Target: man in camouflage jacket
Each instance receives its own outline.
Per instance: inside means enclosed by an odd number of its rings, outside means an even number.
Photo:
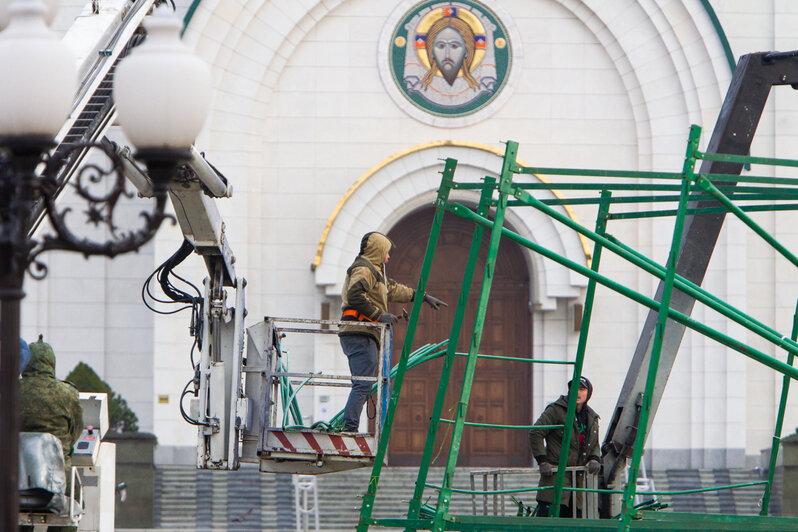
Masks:
[[[342,321],[348,322],[339,327],[340,343],[349,361],[351,375],[373,377],[378,364],[378,355],[381,329],[360,324],[378,322],[393,325],[398,321],[398,317],[388,312],[388,302],[409,302],[414,300],[415,290],[386,277],[385,266],[389,259],[392,243],[385,235],[371,231],[362,237],[359,255],[348,269],[342,290]],[[356,380],[353,384],[344,412],[344,432],[357,432],[363,406],[371,394],[372,382]],[[447,304],[425,293],[423,300],[436,310]]]
[[[577,405],[567,459],[567,467],[576,466],[587,466],[588,474],[597,474],[600,468],[599,425],[599,415],[586,404],[592,394],[593,388],[589,380],[583,376],[580,380],[580,387],[577,397]],[[539,465],[540,473],[539,487],[554,486],[562,447],[563,429],[540,429],[534,428],[529,431],[529,441],[532,453]],[[534,425],[565,425],[568,400],[567,395],[562,395],[554,402],[549,404]],[[536,496],[538,503],[537,516],[544,517],[549,515],[549,507],[553,500],[553,489],[539,490]],[[571,507],[572,492],[563,489],[560,502],[561,506],[560,517],[573,517],[575,509]],[[577,493],[577,512],[583,508],[583,493]],[[577,473],[577,487],[584,488],[583,473]],[[565,475],[564,487],[572,487],[570,472]]]
[[[20,385],[21,427],[22,432],[44,432],[53,434],[60,440],[66,468],[67,486],[70,482],[71,460],[73,446],[83,431],[83,412],[78,397],[78,390],[72,385],[55,377],[55,357],[52,347],[43,341],[40,335],[39,341],[29,344],[31,358],[22,374]]]

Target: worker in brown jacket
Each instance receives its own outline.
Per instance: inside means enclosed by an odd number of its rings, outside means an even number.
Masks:
[[[398,317],[388,312],[388,302],[409,302],[414,300],[415,290],[386,276],[385,265],[390,258],[392,243],[385,235],[377,232],[369,232],[362,237],[359,255],[348,269],[342,291],[342,321],[348,322],[339,326],[340,343],[348,359],[352,376],[364,376],[373,377],[378,364],[380,328],[364,326],[360,324],[378,322],[393,325],[398,321]],[[353,384],[344,412],[344,432],[357,432],[363,406],[371,394],[371,382],[356,380]],[[448,304],[426,293],[423,300],[435,310]]]

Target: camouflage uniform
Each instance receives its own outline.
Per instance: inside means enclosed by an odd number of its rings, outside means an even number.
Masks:
[[[66,469],[67,486],[70,482],[71,458],[73,446],[83,431],[83,413],[78,397],[78,390],[69,383],[55,379],[55,357],[52,347],[40,338],[39,341],[30,344],[31,358],[24,371],[20,383],[20,404],[21,430],[25,432],[47,432],[57,437],[61,442]]]

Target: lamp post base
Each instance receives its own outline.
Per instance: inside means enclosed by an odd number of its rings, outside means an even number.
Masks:
[[[0,286],[0,428],[0,456],[4,457],[5,466],[0,473],[0,527],[5,530],[15,530],[18,517],[18,480],[19,430],[20,424],[19,409],[20,302],[24,295],[20,278],[17,286]]]

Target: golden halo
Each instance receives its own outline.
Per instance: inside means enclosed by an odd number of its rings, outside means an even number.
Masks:
[[[419,22],[414,31],[415,34],[419,34],[426,35],[432,25],[438,20],[444,17],[444,7],[431,10]],[[458,8],[458,12],[457,17],[470,26],[475,35],[486,35],[485,29],[480,20],[470,11],[460,6],[454,6]],[[485,49],[476,49],[471,67],[471,72],[479,65],[485,54]],[[420,62],[428,69],[430,69],[430,65],[424,48],[416,48],[416,54]],[[437,71],[436,76],[442,77],[441,72]],[[458,73],[458,77],[462,77],[462,73]]]

